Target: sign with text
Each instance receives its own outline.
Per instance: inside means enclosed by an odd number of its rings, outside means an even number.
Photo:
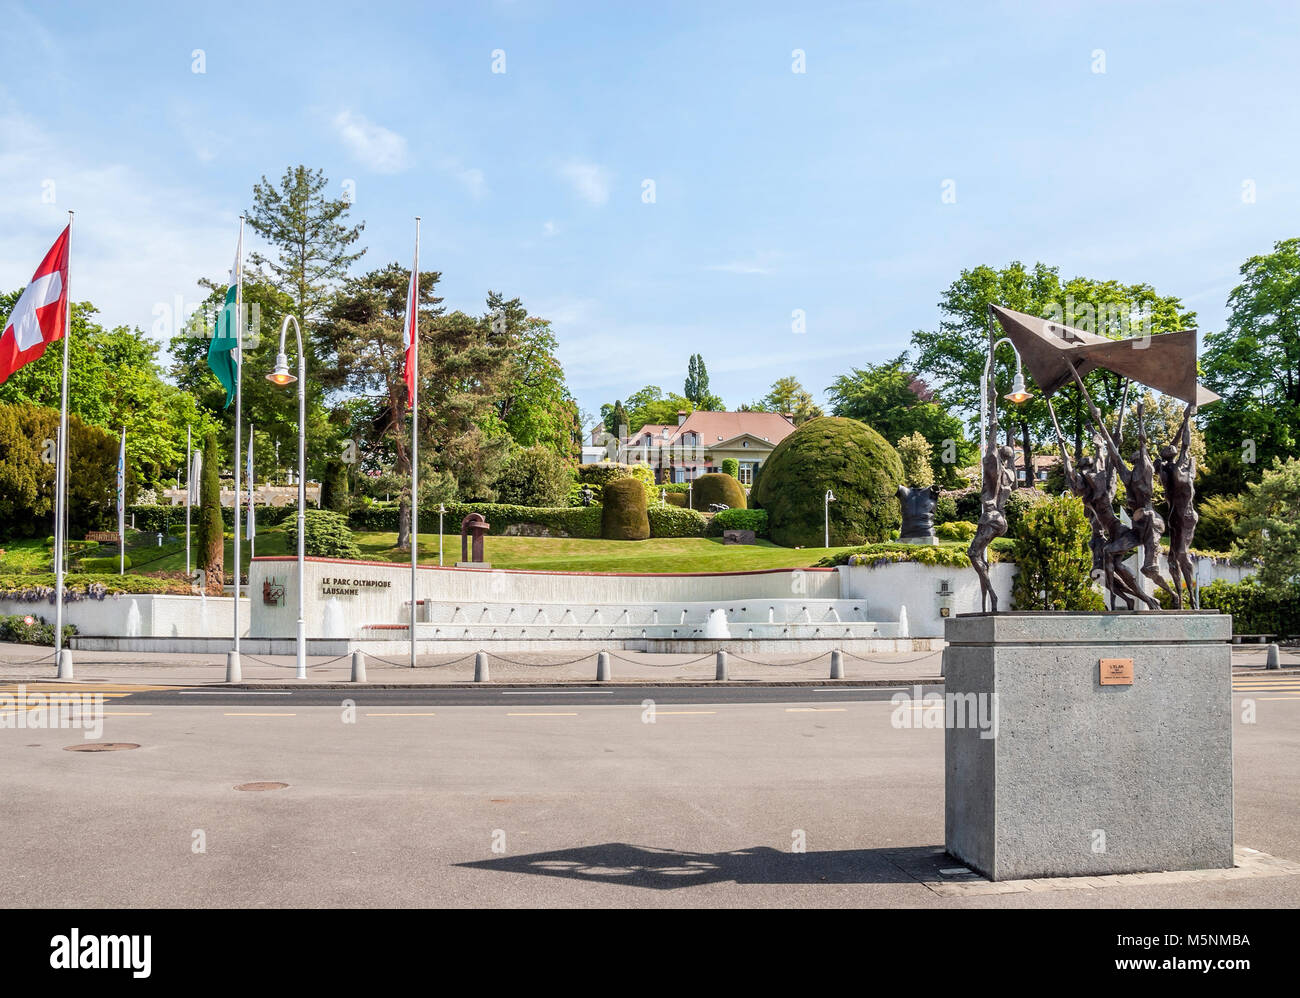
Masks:
[[[321,594],[327,596],[356,596],[364,589],[389,589],[392,584],[390,580],[381,580],[350,578],[327,578],[322,579],[321,586]]]
[[[1099,659],[1099,679],[1100,685],[1133,685],[1133,659]]]

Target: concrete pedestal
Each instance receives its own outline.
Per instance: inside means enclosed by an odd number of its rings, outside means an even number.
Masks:
[[[958,615],[946,621],[945,841],[948,853],[993,880],[1222,868],[1233,866],[1231,616],[1210,612],[1097,613],[1010,613]],[[1101,683],[1101,660],[1120,660],[1105,670],[1114,685]],[[1131,684],[1124,684],[1124,660],[1131,660]]]

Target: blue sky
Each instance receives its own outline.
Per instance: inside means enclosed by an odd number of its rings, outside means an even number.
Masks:
[[[905,350],[911,330],[936,324],[938,296],[964,266],[1042,260],[1070,275],[1148,282],[1198,311],[1201,330],[1220,328],[1239,264],[1296,232],[1300,10],[1295,4],[1099,3],[794,4],[734,3],[579,4],[518,1],[480,4],[204,4],[1,4],[8,42],[0,83],[0,287],[21,287],[72,207],[77,213],[72,294],[100,304],[105,321],[153,328],[158,304],[199,300],[198,277],[224,275],[253,182],[299,162],[323,169],[336,188],[352,180],[368,252],[358,267],[410,261],[414,214],[423,215],[422,268],[441,270],[447,305],[480,312],[488,288],[521,296],[532,312],[552,318],[571,387],[587,411],[650,383],[680,392],[690,353],[704,354],[714,389],[732,407],[762,396],[775,378],[793,373],[817,396],[840,372]],[[794,310],[806,313],[806,333],[791,331]],[[505,51],[505,73],[492,73],[494,49]],[[794,49],[805,52],[805,73],[792,72]],[[203,49],[205,73],[192,72],[194,49]],[[643,201],[643,181],[655,182],[655,202]]]

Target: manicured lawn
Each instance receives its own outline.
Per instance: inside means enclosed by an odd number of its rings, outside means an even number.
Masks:
[[[643,541],[611,541],[571,538],[490,537],[486,538],[485,557],[494,567],[562,571],[619,572],[720,572],[810,566],[829,552],[822,548],[789,549],[762,542],[755,545],[724,545],[719,538],[654,538]],[[366,560],[409,561],[409,553],[394,549],[395,533],[355,533]],[[437,535],[420,535],[420,563],[437,565]],[[458,535],[444,535],[444,565],[451,565],[460,559],[460,539]]]
[[[723,545],[719,538],[657,538],[638,542],[567,538],[487,537],[486,557],[494,567],[562,571],[620,572],[717,572],[810,566],[829,552],[824,548],[788,549],[761,542],[753,546]],[[409,552],[395,549],[395,532],[358,532],[353,533],[364,560],[409,563]],[[284,532],[278,528],[259,531],[254,543],[257,555],[291,555]],[[420,564],[438,564],[437,534],[420,533]],[[185,569],[183,550],[145,566],[147,571],[176,571]],[[460,534],[444,536],[444,564],[450,566],[460,559]],[[231,543],[228,538],[226,549],[227,565],[231,562]]]

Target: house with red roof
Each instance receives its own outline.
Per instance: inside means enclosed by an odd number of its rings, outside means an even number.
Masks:
[[[760,412],[681,411],[675,425],[646,424],[619,444],[617,461],[629,464],[646,464],[654,470],[656,481],[662,483],[691,481],[704,474],[720,471],[724,459],[734,458],[739,465],[738,480],[747,488],[752,482],[754,473],[776,446],[796,428],[791,414]]]

